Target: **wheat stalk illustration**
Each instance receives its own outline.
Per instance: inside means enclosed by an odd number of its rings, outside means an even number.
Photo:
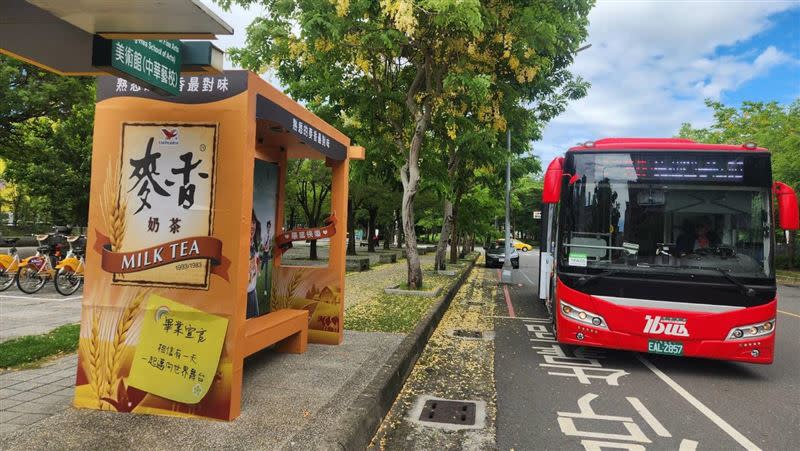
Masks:
[[[102,407],[101,394],[103,387],[102,386],[101,357],[102,353],[100,335],[100,312],[97,306],[92,308],[90,335],[86,358],[86,368],[90,386],[93,393],[97,396],[98,408]]]
[[[127,197],[122,195],[122,186],[121,174],[110,165],[107,170],[107,175],[101,201],[101,207],[112,250],[116,253],[121,247],[126,231],[126,223]]]
[[[120,370],[122,363],[125,344],[134,323],[139,314],[144,300],[150,290],[137,290],[127,301],[123,310],[117,321],[116,326],[106,353],[106,360],[103,373],[105,385],[105,395],[110,398],[113,397],[121,379]]]
[[[304,270],[299,270],[294,272],[286,288],[286,292],[283,309],[290,307],[292,298],[294,298],[297,290],[302,282]]]
[[[278,285],[275,277],[271,278],[270,297],[270,307],[272,311],[279,309],[280,303],[278,299]]]

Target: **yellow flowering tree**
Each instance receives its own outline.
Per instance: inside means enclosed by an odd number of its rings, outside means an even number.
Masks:
[[[457,141],[463,121],[472,122],[467,128],[483,127],[500,136],[512,120],[530,137],[535,127],[528,122],[546,120],[551,111],[539,108],[539,101],[558,111],[560,102],[581,95],[586,86],[566,71],[575,50],[585,38],[591,0],[545,0],[530,2],[460,0],[309,0],[298,2],[287,0],[215,0],[224,6],[236,3],[246,7],[259,3],[265,12],[248,26],[246,47],[230,51],[233,61],[256,71],[274,70],[292,96],[306,101],[311,109],[340,126],[345,118],[360,118],[347,131],[367,147],[373,139],[390,142],[391,148],[377,150],[386,154],[384,160],[395,163],[403,189],[401,205],[403,231],[408,259],[408,286],[414,288],[422,286],[422,273],[416,246],[414,202],[420,187],[420,162],[426,158],[442,158],[441,146],[425,144],[435,135],[431,127],[436,120],[448,140]],[[540,113],[523,113],[529,108]]]

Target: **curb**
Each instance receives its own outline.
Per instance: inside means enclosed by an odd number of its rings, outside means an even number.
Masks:
[[[384,418],[392,406],[404,383],[455,295],[466,280],[475,264],[479,253],[472,260],[459,278],[436,305],[431,309],[417,326],[414,331],[406,336],[392,355],[367,386],[342,415],[338,425],[328,432],[328,440],[322,443],[317,449],[326,450],[363,450],[368,446]]]

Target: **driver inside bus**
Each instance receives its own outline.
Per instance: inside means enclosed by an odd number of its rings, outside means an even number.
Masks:
[[[711,222],[709,218],[703,217],[697,223],[692,233],[690,224],[688,220],[684,221],[681,234],[678,238],[676,243],[677,247],[678,255],[683,255],[690,254],[699,249],[713,248],[719,246],[721,241],[718,236],[711,228]]]

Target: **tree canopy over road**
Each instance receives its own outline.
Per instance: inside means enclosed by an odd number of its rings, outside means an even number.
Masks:
[[[508,1],[420,0],[349,1],[217,0],[222,6],[262,4],[266,12],[249,25],[246,47],[229,51],[234,62],[255,71],[274,70],[292,97],[307,102],[308,107],[368,148],[369,164],[380,174],[387,174],[377,166],[389,165],[403,186],[399,211],[408,259],[408,287],[421,287],[423,280],[417,250],[415,202],[422,190],[431,189],[441,198],[443,223],[440,233],[440,254],[449,234],[457,239],[459,203],[478,194],[482,185],[496,188],[506,159],[504,132],[511,126],[513,133],[512,154],[527,154],[530,141],[538,137],[544,124],[564,109],[567,101],[584,96],[588,85],[566,70],[587,34],[587,16],[592,4],[590,0],[532,2],[526,5]],[[390,179],[378,186],[392,186]]]
[[[14,188],[4,192],[7,198],[0,199],[14,215],[14,222],[25,220],[62,224],[85,224],[88,213],[88,204],[92,133],[94,114],[94,78],[65,77],[47,72],[0,54],[0,156],[7,164],[2,179],[13,184]]]

